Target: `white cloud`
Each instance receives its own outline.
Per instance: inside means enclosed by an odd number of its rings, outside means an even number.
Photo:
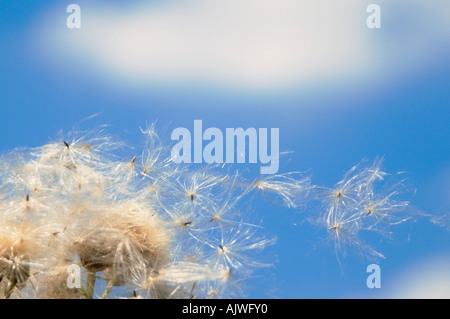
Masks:
[[[108,78],[128,82],[144,83],[149,81],[180,84],[202,83],[243,88],[276,88],[311,85],[328,82],[336,85],[346,83],[355,84],[365,80],[379,79],[396,70],[402,72],[416,66],[449,38],[450,5],[447,0],[436,0],[432,6],[421,0],[378,1],[382,9],[382,30],[368,30],[365,24],[367,2],[358,0],[325,1],[321,0],[212,0],[168,1],[114,6],[106,3],[78,2],[82,10],[82,29],[70,30],[61,24],[61,12],[53,13],[39,32],[41,44],[52,54],[51,60],[60,57],[78,57],[81,63],[88,63],[100,74],[107,74]]]
[[[442,256],[425,261],[418,265],[414,265],[397,276],[397,282],[395,285],[396,289],[388,292],[385,298],[408,299],[450,299],[450,260],[449,256]]]

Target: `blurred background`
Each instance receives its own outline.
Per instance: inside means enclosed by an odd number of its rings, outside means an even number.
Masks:
[[[373,159],[378,155],[385,157],[384,168],[389,172],[407,171],[416,192],[411,197],[413,206],[428,214],[441,215],[450,213],[450,4],[447,0],[422,1],[418,0],[376,1],[346,0],[246,0],[62,1],[38,0],[26,2],[0,0],[0,153],[16,148],[40,146],[56,136],[59,130],[68,131],[80,120],[100,112],[99,122],[109,124],[109,131],[137,146],[142,140],[139,128],[157,120],[157,127],[170,127],[163,139],[169,140],[171,129],[182,126],[193,130],[194,119],[203,119],[203,127],[255,127],[280,128],[280,151],[293,152],[280,159],[280,172],[311,170],[313,184],[332,187],[354,165],[364,158]],[[450,297],[450,230],[425,222],[405,224],[398,228],[396,240],[376,242],[387,259],[378,262],[382,271],[382,289],[368,289],[366,268],[371,262],[353,255],[338,261],[331,245],[320,244],[325,234],[305,223],[301,213],[261,203],[256,208],[268,232],[278,237],[277,245],[270,248],[277,257],[275,267],[262,276],[255,275],[248,283],[247,290],[250,298],[373,298]],[[374,2],[381,7],[381,29],[368,29],[366,7]],[[68,29],[66,7],[73,2],[81,7],[81,29]]]

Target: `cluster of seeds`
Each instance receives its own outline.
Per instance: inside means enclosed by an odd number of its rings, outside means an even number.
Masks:
[[[313,204],[309,210],[314,221],[324,228],[335,241],[337,247],[358,245],[378,256],[382,256],[357,240],[360,230],[380,230],[382,225],[387,226],[405,221],[407,202],[396,201],[402,182],[377,194],[375,184],[384,181],[386,174],[380,170],[381,160],[365,166],[355,166],[333,190],[312,186],[308,175],[297,173],[266,175],[248,181],[238,173],[228,174],[223,167],[178,165],[171,161],[169,148],[163,145],[152,127],[142,130],[146,140],[143,150],[137,151],[115,141],[101,130],[89,133],[76,133],[38,148],[17,150],[2,155],[0,169],[0,296],[4,298],[104,298],[109,297],[156,298],[220,298],[241,295],[240,286],[255,270],[271,265],[262,261],[262,249],[275,243],[275,238],[268,237],[261,225],[245,214],[254,199],[251,194],[275,199],[278,204],[298,211],[298,207],[319,198],[323,205]],[[76,281],[75,275],[79,275],[80,285],[73,285]]]

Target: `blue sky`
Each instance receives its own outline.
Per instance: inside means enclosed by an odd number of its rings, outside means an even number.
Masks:
[[[69,131],[76,122],[101,111],[99,121],[110,124],[110,131],[135,144],[140,142],[139,127],[157,120],[158,125],[193,129],[194,119],[202,119],[204,127],[280,127],[280,150],[294,152],[281,158],[280,172],[311,170],[314,185],[333,186],[348,169],[364,158],[385,157],[384,167],[389,172],[406,171],[417,191],[411,202],[415,207],[429,214],[450,214],[450,5],[444,1],[378,1],[382,11],[382,29],[370,30],[365,26],[366,6],[371,2],[347,0],[342,2],[320,1],[313,5],[308,1],[267,1],[257,6],[255,0],[235,1],[217,1],[215,7],[204,1],[130,1],[125,5],[115,1],[77,1],[82,10],[82,27],[78,31],[66,28],[66,7],[71,2],[51,1],[33,1],[29,3],[3,0],[0,5],[0,152],[21,146],[39,146],[49,141],[60,130]],[[398,241],[376,242],[388,259],[381,261],[383,287],[377,290],[368,290],[366,283],[368,261],[352,255],[339,264],[331,246],[316,248],[323,233],[305,223],[300,213],[259,204],[260,213],[269,232],[278,235],[277,245],[271,249],[278,257],[278,261],[267,277],[250,280],[250,297],[308,298],[313,297],[401,297],[415,291],[424,293],[416,286],[447,284],[441,295],[450,297],[450,232],[429,223],[412,223],[398,228]]]

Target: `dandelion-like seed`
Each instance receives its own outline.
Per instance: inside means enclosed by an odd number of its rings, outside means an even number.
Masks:
[[[355,166],[345,174],[344,178],[333,189],[318,190],[326,195],[323,200],[322,208],[324,213],[319,218],[319,224],[323,224],[328,228],[330,239],[334,240],[336,253],[344,252],[346,248],[351,248],[368,257],[385,258],[382,254],[363,242],[360,235],[363,231],[375,231],[383,235],[391,234],[388,229],[409,219],[411,214],[409,203],[398,199],[403,191],[405,179],[396,182],[394,175],[389,183],[384,178],[389,175],[381,170],[382,159],[378,158],[368,166],[365,162]]]

